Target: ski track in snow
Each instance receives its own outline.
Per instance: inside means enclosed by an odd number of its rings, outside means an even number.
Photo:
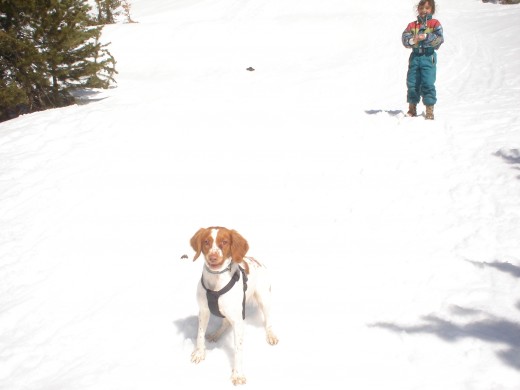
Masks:
[[[104,36],[118,62],[118,88],[84,93],[80,105],[26,115],[0,125],[0,389],[158,389],[196,387],[229,388],[232,353],[232,335],[208,346],[207,360],[197,366],[189,363],[197,331],[195,291],[202,263],[180,258],[193,255],[188,240],[200,226],[221,225],[236,229],[250,241],[250,254],[266,263],[273,273],[278,346],[265,344],[261,317],[252,305],[248,307],[244,364],[249,389],[273,386],[375,389],[517,389],[520,384],[520,305],[518,281],[520,274],[520,111],[520,50],[516,44],[520,6],[499,6],[467,0],[443,2],[437,16],[445,28],[446,41],[439,51],[436,121],[404,117],[407,52],[400,44],[400,33],[413,17],[413,2],[379,1],[358,4],[337,0],[315,1],[198,1],[134,0],[132,17],[140,23],[106,26]],[[210,330],[218,326],[218,320],[211,318]]]

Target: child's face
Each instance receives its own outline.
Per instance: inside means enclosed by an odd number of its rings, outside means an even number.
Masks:
[[[418,7],[418,10],[419,16],[423,17],[427,15],[432,13],[432,8],[429,2],[425,2],[422,6]]]

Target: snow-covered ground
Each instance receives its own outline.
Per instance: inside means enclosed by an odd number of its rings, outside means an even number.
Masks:
[[[81,105],[31,114],[0,124],[0,388],[8,390],[125,390],[203,388],[231,388],[232,334],[210,346],[205,362],[195,366],[189,361],[196,335],[197,311],[195,292],[203,263],[180,259],[193,254],[188,241],[198,228],[217,224],[236,229],[249,240],[251,255],[269,265],[274,280],[275,324],[281,343],[273,348],[265,342],[260,316],[253,306],[248,308],[244,363],[249,389],[282,388],[470,390],[517,390],[520,385],[520,166],[520,6],[500,6],[473,0],[439,1],[437,16],[444,27],[446,41],[438,53],[436,121],[403,117],[406,93],[404,81],[409,52],[400,45],[401,32],[414,17],[413,1],[277,0],[134,0],[131,16],[140,23],[107,26],[103,34],[118,62],[118,88],[83,95]]]

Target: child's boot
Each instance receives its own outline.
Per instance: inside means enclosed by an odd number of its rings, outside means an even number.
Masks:
[[[406,116],[411,117],[416,117],[417,115],[417,105],[412,103],[409,103],[409,109],[406,115]]]
[[[434,106],[432,105],[428,106],[426,106],[426,112],[425,119],[428,120],[434,120]]]

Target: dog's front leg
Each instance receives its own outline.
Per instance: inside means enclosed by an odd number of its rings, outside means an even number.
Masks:
[[[191,359],[193,363],[198,363],[205,359],[205,336],[209,320],[210,315],[210,311],[205,308],[201,308],[199,312],[199,319],[197,339],[196,344],[196,348],[192,354]]]
[[[232,322],[234,333],[234,360],[232,374],[232,383],[235,385],[244,384],[246,383],[246,379],[243,373],[242,365],[243,353],[244,324],[244,321],[241,319],[236,321]]]

